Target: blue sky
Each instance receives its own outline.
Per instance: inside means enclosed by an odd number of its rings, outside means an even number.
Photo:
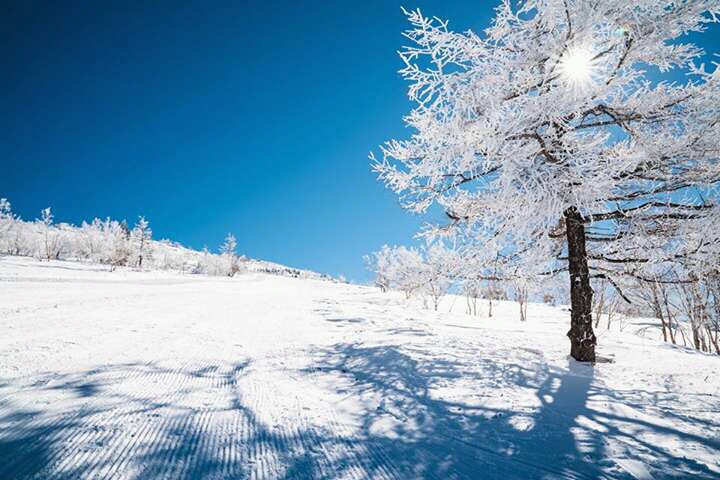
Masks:
[[[386,139],[409,134],[401,119],[410,107],[398,69],[402,66],[396,52],[405,42],[400,32],[407,27],[398,3],[386,0],[347,2],[309,1],[216,1],[160,2],[53,1],[11,0],[0,7],[0,196],[9,198],[22,218],[35,219],[43,207],[52,206],[57,220],[76,223],[98,216],[132,220],[143,214],[150,220],[156,238],[169,238],[195,248],[217,248],[228,231],[236,234],[241,254],[359,280],[367,279],[362,257],[386,243],[408,243],[423,220],[400,209],[396,196],[382,186],[371,171],[367,155]],[[480,29],[488,24],[495,2],[427,0],[401,4],[450,20],[452,29]]]
[[[369,167],[368,153],[389,137],[407,134],[401,118],[409,109],[396,52],[405,42],[400,33],[407,26],[399,4],[388,0],[348,2],[302,1],[79,2],[71,1],[36,2],[26,0],[5,2],[0,8],[0,196],[10,199],[16,212],[26,219],[36,218],[43,207],[52,206],[57,220],[75,223],[98,216],[133,220],[142,214],[150,220],[156,238],[170,238],[195,248],[217,248],[227,232],[235,232],[242,254],[360,280],[368,278],[361,257],[387,243],[409,242],[421,221],[399,207],[396,197],[378,182]],[[437,0],[404,4],[453,20],[456,28],[483,27],[491,16],[493,2],[446,2]]]

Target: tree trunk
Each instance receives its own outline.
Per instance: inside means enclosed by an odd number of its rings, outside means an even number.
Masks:
[[[714,336],[710,325],[706,325],[706,330],[709,338],[708,343],[714,346],[715,350],[718,355],[720,355],[720,344],[718,341],[717,329]],[[708,350],[709,352],[709,347]]]
[[[668,331],[672,343],[676,345],[675,331],[673,328],[673,317],[668,296],[667,289],[662,287],[663,296],[663,300],[665,307],[666,311],[666,315],[668,327]]]
[[[575,360],[583,362],[595,362],[595,353],[596,337],[593,331],[592,322],[592,300],[593,292],[590,285],[586,248],[586,238],[583,217],[575,207],[569,207],[564,213],[566,224],[566,231],[567,235],[571,300],[571,328],[567,334],[571,342],[571,355]]]
[[[604,305],[606,285],[606,281],[602,280],[600,283],[600,292],[599,299],[596,300],[595,319],[595,323],[594,327],[595,329],[599,328],[599,325],[601,318],[602,313],[604,309]]]

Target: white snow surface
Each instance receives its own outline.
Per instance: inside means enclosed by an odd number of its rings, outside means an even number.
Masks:
[[[699,353],[631,333],[633,329],[599,331],[599,353],[613,363],[578,364],[568,358],[568,309],[531,303],[527,322],[520,323],[517,303],[499,302],[492,318],[464,315],[464,299],[448,296],[437,314],[397,293],[327,281],[249,273],[231,278],[124,270],[109,272],[103,266],[0,257],[0,478],[221,478],[462,479],[720,478],[720,357]]]

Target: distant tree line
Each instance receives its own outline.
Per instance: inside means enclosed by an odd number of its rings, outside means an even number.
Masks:
[[[437,311],[441,300],[448,292],[463,295],[466,301],[466,313],[476,316],[480,314],[480,299],[486,304],[488,317],[493,317],[493,305],[498,301],[514,300],[518,304],[520,321],[528,320],[527,307],[531,298],[549,304],[570,304],[568,288],[554,275],[533,275],[519,269],[501,254],[473,256],[474,248],[450,247],[439,241],[419,248],[400,246],[385,246],[366,258],[369,268],[375,275],[375,284],[384,292],[394,289],[403,293],[407,299],[412,297],[421,298],[426,307]],[[645,278],[623,277],[617,282],[607,277],[592,278],[594,328],[610,329],[613,322],[624,328],[623,319],[628,316],[657,318],[658,336],[664,341],[720,355],[720,271],[714,262],[702,270],[688,266],[681,272],[682,264],[675,265],[673,269],[655,277]]]
[[[0,254],[32,257],[42,260],[79,260],[108,265],[111,271],[118,267],[130,267],[140,269],[168,269],[182,272],[232,276],[242,271],[247,258],[237,255],[237,242],[233,234],[228,234],[218,253],[212,253],[206,248],[199,252],[166,240],[153,240],[151,227],[147,219],[141,216],[131,228],[126,220],[96,219],[76,226],[65,223],[55,223],[53,214],[50,208],[43,209],[39,218],[34,221],[25,221],[13,213],[10,202],[3,198],[0,202]]]

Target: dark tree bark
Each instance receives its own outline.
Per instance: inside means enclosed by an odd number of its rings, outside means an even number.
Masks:
[[[593,331],[592,320],[592,300],[593,292],[591,286],[587,259],[584,220],[577,208],[571,207],[564,211],[566,226],[566,232],[567,236],[571,300],[571,328],[567,334],[571,342],[571,355],[575,360],[583,362],[595,362],[595,353],[596,337]]]

